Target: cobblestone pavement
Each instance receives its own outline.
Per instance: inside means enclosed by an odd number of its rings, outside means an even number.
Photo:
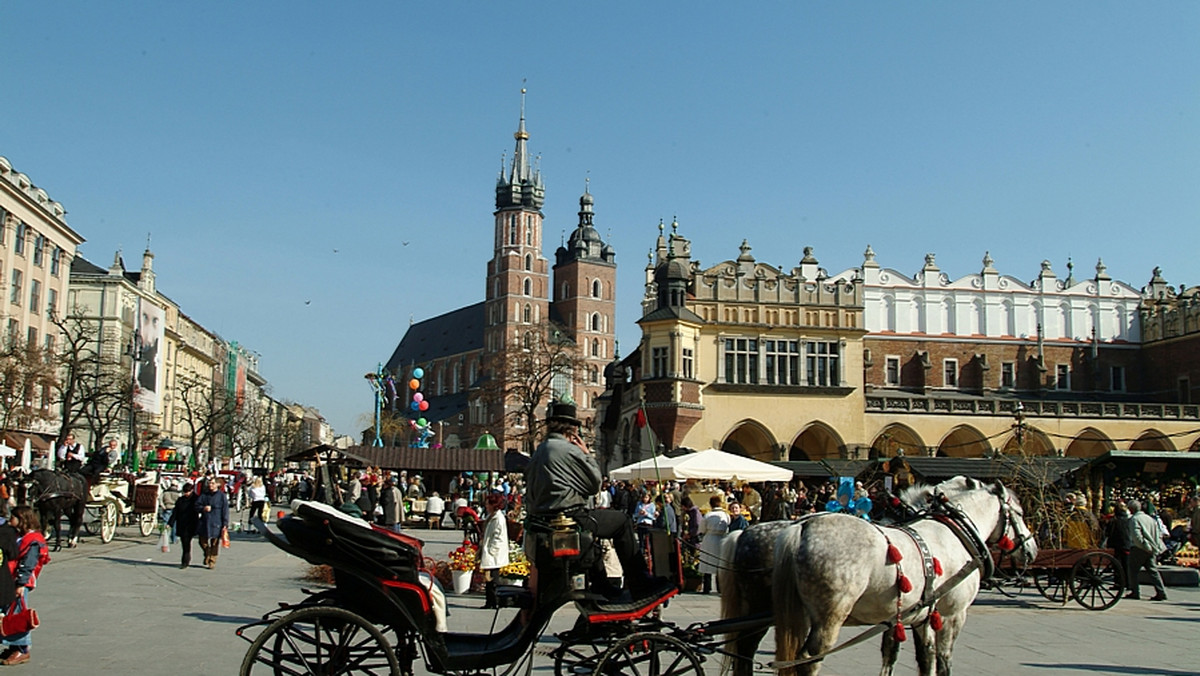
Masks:
[[[139,538],[134,527],[122,527],[114,541],[106,545],[87,537],[77,549],[55,553],[30,600],[41,616],[42,626],[34,633],[33,662],[25,670],[49,676],[112,672],[126,676],[171,674],[175,676],[236,674],[248,644],[234,635],[235,627],[256,619],[280,601],[300,601],[306,564],[272,547],[258,536],[234,533],[232,547],[221,554],[216,570],[178,568],[178,548],[162,554],[154,537]],[[1009,598],[986,591],[973,608],[955,654],[955,673],[989,675],[1183,676],[1200,673],[1200,652],[1195,649],[1200,631],[1200,590],[1175,588],[1169,602],[1123,601],[1108,611],[1090,612],[1073,603],[1057,607],[1031,591]],[[827,659],[822,675],[878,674],[878,643],[873,640]],[[716,618],[719,609],[717,595],[684,594],[664,609],[664,618],[682,626]],[[450,596],[451,626],[455,630],[488,631],[496,617],[480,608],[482,596]],[[441,558],[460,541],[455,531],[415,531],[427,541],[426,553]],[[916,674],[911,642],[903,645],[896,674]],[[572,609],[566,608],[556,616],[551,631],[565,629],[573,620]],[[548,658],[536,659],[534,673],[552,673]],[[719,673],[719,661],[709,660],[707,673]],[[546,637],[540,647],[552,648],[555,640]]]

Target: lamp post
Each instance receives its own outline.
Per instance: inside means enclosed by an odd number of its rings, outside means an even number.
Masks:
[[[141,349],[140,332],[135,328],[128,351],[131,358],[131,389],[129,405],[129,434],[127,444],[127,463],[134,472],[138,471],[138,448],[136,432],[136,413],[137,405],[136,400],[138,385],[138,364],[141,357]]]

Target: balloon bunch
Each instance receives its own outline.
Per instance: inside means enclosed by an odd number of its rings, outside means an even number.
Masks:
[[[427,419],[420,414],[429,409],[429,402],[421,391],[421,380],[425,374],[422,368],[418,367],[413,370],[411,379],[408,384],[411,393],[410,409],[416,418],[410,420],[410,427],[416,433],[409,445],[418,448],[429,448],[429,439],[432,435],[431,427]]]

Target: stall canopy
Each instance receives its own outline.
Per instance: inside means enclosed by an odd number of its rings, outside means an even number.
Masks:
[[[796,477],[809,478],[858,477],[867,470],[873,468],[877,463],[875,459],[859,460],[828,458],[820,460],[778,461],[772,463],[773,465],[791,471]]]
[[[1054,483],[1064,475],[1086,465],[1085,459],[1072,457],[1034,456],[1029,457],[1009,456],[997,456],[993,458],[962,458],[905,456],[905,460],[913,473],[927,481],[938,481],[960,475],[982,480],[1008,480],[1019,479],[1036,483]]]
[[[617,480],[629,480],[638,479],[647,481],[696,479],[731,480],[752,482],[765,481],[789,481],[792,477],[792,471],[750,458],[712,449],[671,457],[659,456],[610,471],[610,478]]]
[[[1145,474],[1159,475],[1166,474],[1189,476],[1200,474],[1200,452],[1172,451],[1129,451],[1113,450],[1090,460],[1090,466],[1104,470],[1115,470],[1119,469],[1123,472],[1139,472]]]

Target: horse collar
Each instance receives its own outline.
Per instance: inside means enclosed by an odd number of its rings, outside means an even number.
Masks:
[[[927,604],[932,591],[937,575],[932,556],[927,543],[916,531],[905,525],[894,526],[909,536],[915,543],[922,557],[922,565],[925,578],[925,584],[922,593],[922,604]]]
[[[934,519],[948,527],[951,531],[960,541],[969,554],[980,566],[983,580],[991,579],[995,571],[995,565],[986,543],[969,517],[956,509],[946,506],[945,511],[933,514]]]

